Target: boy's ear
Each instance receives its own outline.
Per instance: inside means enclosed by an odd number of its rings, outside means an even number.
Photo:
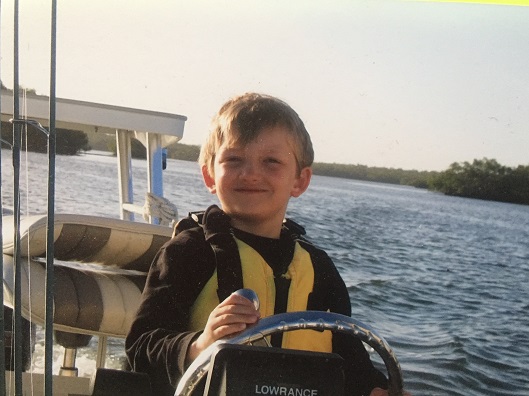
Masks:
[[[215,194],[216,192],[215,180],[213,176],[209,173],[208,167],[204,164],[201,168],[203,179],[206,186],[210,192],[210,193]]]
[[[296,198],[300,196],[301,194],[305,192],[308,187],[309,186],[312,174],[312,168],[310,167],[306,167],[301,170],[301,171],[293,187],[291,192],[291,196]]]

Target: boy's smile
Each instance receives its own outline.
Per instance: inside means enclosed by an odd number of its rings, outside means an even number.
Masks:
[[[258,235],[278,238],[284,217],[290,196],[297,197],[305,191],[310,181],[311,173],[310,168],[304,168],[298,173],[298,167],[293,142],[288,130],[281,126],[263,129],[254,140],[243,146],[229,146],[225,143],[221,145],[216,154],[214,164],[214,175],[210,175],[204,166],[202,170],[206,185],[211,192],[217,194],[223,209],[232,219],[232,226]]]

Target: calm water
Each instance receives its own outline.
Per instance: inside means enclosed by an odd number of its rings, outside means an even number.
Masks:
[[[393,347],[402,366],[406,388],[416,395],[529,395],[529,221],[529,207],[524,206],[448,197],[411,188],[315,176],[308,192],[291,203],[288,215],[305,226],[311,239],[330,253],[347,284],[353,308],[353,317],[373,326]],[[117,176],[114,158],[88,155],[76,157],[57,157],[56,211],[118,217]],[[178,206],[181,216],[192,210],[201,209],[216,201],[203,186],[195,163],[169,160],[165,176],[165,195]],[[28,164],[29,173],[23,172],[21,184],[25,192],[22,198],[23,206],[28,212],[44,212],[46,155],[30,154]],[[2,185],[3,205],[12,206],[10,151],[2,150]],[[121,341],[110,340],[111,366],[118,363],[123,355]],[[80,351],[78,359],[81,373],[84,365],[92,370],[91,351]],[[144,162],[134,162],[134,177],[145,179]],[[144,198],[138,193],[137,202],[142,204]],[[37,361],[34,368],[39,369],[41,363]],[[134,189],[142,192],[139,183]],[[61,351],[57,350],[58,365]]]

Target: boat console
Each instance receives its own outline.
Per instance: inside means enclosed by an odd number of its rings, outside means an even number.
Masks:
[[[338,354],[320,353],[243,345],[221,344],[212,356],[205,384],[204,396],[270,395],[333,396],[344,396],[344,375],[343,360]]]

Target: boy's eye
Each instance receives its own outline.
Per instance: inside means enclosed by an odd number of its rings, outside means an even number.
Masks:
[[[279,159],[271,157],[269,157],[265,159],[265,162],[273,164],[278,164],[282,162]]]
[[[242,161],[242,158],[238,156],[228,156],[223,160],[226,162],[238,162]]]

